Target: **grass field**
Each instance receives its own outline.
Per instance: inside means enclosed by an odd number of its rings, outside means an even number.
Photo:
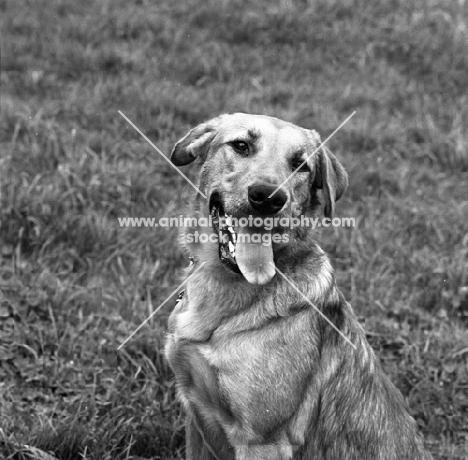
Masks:
[[[115,348],[177,287],[188,257],[178,248],[176,228],[120,228],[118,216],[177,216],[193,190],[118,113],[121,109],[165,154],[190,127],[219,113],[238,111],[270,114],[319,131],[325,138],[354,110],[358,112],[329,143],[350,174],[350,187],[338,206],[338,215],[356,217],[357,227],[323,231],[323,245],[333,259],[339,285],[354,307],[383,366],[404,395],[436,460],[468,460],[468,5],[464,1],[422,0],[340,0],[249,2],[236,1],[62,0],[0,0],[1,43],[0,202],[0,458],[33,459],[31,446],[53,453],[58,460],[180,459],[184,457],[183,413],[175,400],[173,378],[161,354],[167,318],[176,296],[119,352]],[[185,172],[195,181],[195,167]]]

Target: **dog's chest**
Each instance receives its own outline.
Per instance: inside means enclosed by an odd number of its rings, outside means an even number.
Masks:
[[[231,334],[214,333],[209,341],[202,343],[172,339],[168,348],[167,356],[176,376],[180,397],[186,404],[193,405],[206,417],[214,419],[235,436],[259,441],[276,427],[286,422],[297,409],[301,401],[305,375],[310,372],[311,354],[312,346],[308,347],[303,344],[307,342],[306,321],[299,316],[289,320],[288,324],[281,324],[281,320],[263,330],[254,330]],[[284,334],[284,327],[296,329],[294,334]],[[291,373],[291,364],[299,366]]]

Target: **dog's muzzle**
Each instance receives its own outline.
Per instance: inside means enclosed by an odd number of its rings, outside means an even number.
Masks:
[[[222,263],[232,271],[242,274],[250,284],[267,284],[275,275],[275,268],[272,244],[272,229],[267,229],[263,226],[247,226],[240,224],[240,218],[236,227],[233,217],[226,214],[220,195],[214,192],[210,199],[209,208],[214,230],[218,235],[219,257]],[[281,193],[278,201],[264,204],[263,209],[281,209],[287,199]],[[253,194],[259,204],[262,199],[266,202],[269,194],[273,193],[274,189],[263,189],[260,194]]]
[[[210,214],[212,218],[213,228],[219,239],[219,257],[221,261],[227,268],[236,273],[241,273],[237,264],[235,250],[237,239],[237,235],[233,225],[229,216],[225,213],[224,208],[220,200],[219,195],[215,193],[212,196],[210,200]]]

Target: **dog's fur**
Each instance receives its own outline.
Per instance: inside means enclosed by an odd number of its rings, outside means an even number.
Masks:
[[[431,458],[424,448],[414,420],[408,414],[402,396],[384,374],[351,307],[337,288],[329,260],[317,244],[317,232],[308,228],[287,229],[289,242],[273,243],[274,265],[309,299],[308,303],[279,273],[267,284],[249,284],[242,274],[232,272],[220,262],[217,244],[190,244],[188,248],[195,261],[184,297],[170,317],[166,356],[176,376],[178,394],[186,409],[187,459],[192,460],[418,460]],[[198,195],[193,198],[190,212],[193,217],[208,217],[209,199],[216,192],[220,196],[226,212],[237,217],[254,214],[247,197],[247,187],[258,180],[278,186],[290,175],[298,159],[305,159],[321,143],[317,133],[271,117],[243,114],[221,115],[195,128],[176,144],[171,159],[178,167],[197,159],[201,164],[199,187],[208,199]],[[325,215],[332,218],[336,201],[347,187],[347,176],[341,164],[327,149],[322,148],[308,160],[309,171],[298,172],[283,187],[288,196],[288,203],[278,216],[320,216],[319,192],[325,204]],[[231,143],[239,139],[248,143],[248,154],[239,154]],[[355,349],[316,311],[316,307],[355,345]],[[208,231],[196,225],[185,232]],[[285,229],[277,228],[276,232],[284,234]]]

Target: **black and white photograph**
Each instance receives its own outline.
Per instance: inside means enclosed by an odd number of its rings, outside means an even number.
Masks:
[[[468,460],[468,3],[464,0],[0,0],[0,460]]]

